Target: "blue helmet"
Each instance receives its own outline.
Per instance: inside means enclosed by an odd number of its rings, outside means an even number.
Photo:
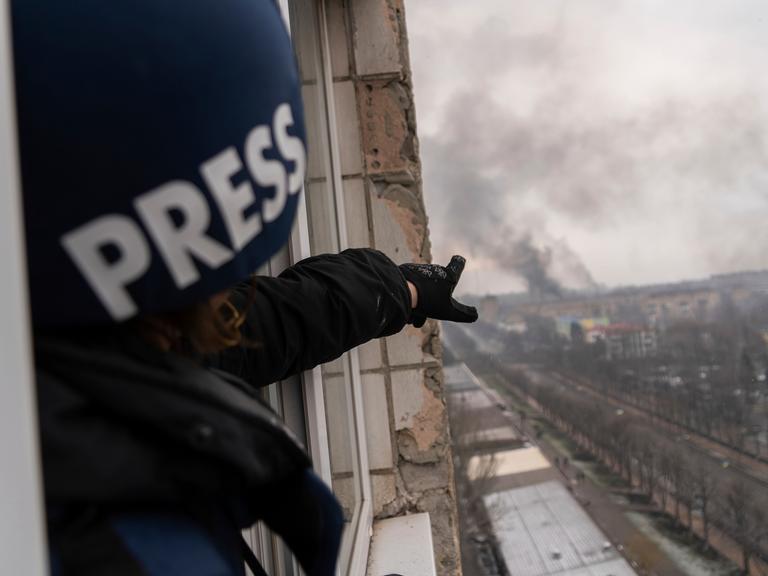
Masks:
[[[63,325],[120,322],[138,314],[173,310],[197,302],[246,278],[281,247],[289,236],[306,167],[305,131],[298,72],[290,40],[276,4],[270,0],[142,0],[107,2],[100,0],[12,0],[12,12],[21,168],[33,318],[36,324]]]

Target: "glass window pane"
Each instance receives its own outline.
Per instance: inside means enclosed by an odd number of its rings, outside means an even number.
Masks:
[[[301,73],[308,140],[308,169],[305,191],[307,207],[311,254],[336,253],[340,250],[340,235],[337,214],[341,207],[337,206],[331,155],[335,153],[331,148],[328,119],[328,101],[325,86],[325,74],[317,8],[315,0],[294,0],[290,2],[292,33]],[[362,507],[362,482],[353,398],[350,356],[346,354],[340,358],[323,366],[322,374],[333,489],[342,506],[348,527],[345,531],[340,558],[340,567],[342,575],[348,571],[355,534]]]

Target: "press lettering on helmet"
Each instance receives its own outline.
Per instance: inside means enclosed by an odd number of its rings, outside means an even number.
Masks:
[[[251,177],[261,187],[274,187],[274,197],[264,199],[261,209],[246,217],[244,212],[257,201],[251,183],[245,181],[233,187],[232,180],[243,168],[243,163],[235,147],[231,146],[201,164],[200,172],[225,223],[231,246],[226,246],[206,234],[211,219],[210,205],[203,193],[191,181],[173,180],[134,199],[134,206],[164,262],[177,287],[182,289],[195,283],[200,277],[195,258],[213,270],[228,262],[246,245],[262,231],[263,222],[272,222],[280,216],[286,204],[287,194],[293,195],[300,191],[306,168],[306,151],[302,140],[289,134],[288,129],[294,122],[290,104],[284,103],[277,107],[273,116],[272,128],[274,142],[268,125],[254,127],[245,139],[245,162]],[[148,242],[140,226],[131,217],[121,214],[108,214],[96,218],[63,235],[60,240],[63,247],[115,321],[125,320],[139,311],[126,287],[131,283],[142,277],[150,267],[151,253]],[[274,146],[285,160],[294,162],[295,169],[288,175],[282,162],[265,158],[264,153]],[[108,246],[117,251],[117,257],[108,260],[104,250]],[[182,221],[178,224],[171,216],[172,211],[182,215]]]
[[[301,139],[297,137],[289,135],[286,128],[293,125],[294,121],[291,109],[288,104],[282,104],[276,110],[273,122],[276,135],[277,146],[283,157],[296,163],[296,169],[289,177],[288,187],[291,194],[297,193],[301,188],[304,178],[306,159],[306,153],[304,145]]]
[[[249,218],[244,218],[244,211],[255,202],[255,196],[250,182],[244,181],[236,187],[232,187],[232,178],[243,169],[242,163],[236,149],[231,146],[218,155],[204,163],[201,168],[201,173],[222,214],[234,249],[238,250],[245,245],[254,237],[262,231],[261,218],[259,212],[252,214]],[[276,162],[282,169],[282,163]],[[269,130],[263,126],[261,128]]]
[[[134,202],[135,206],[163,258],[178,288],[185,288],[199,279],[199,273],[191,255],[204,262],[210,269],[215,269],[232,259],[234,253],[215,240],[205,235],[210,223],[210,213],[205,197],[199,189],[189,182],[183,181],[173,181],[140,196]],[[182,222],[177,225],[171,216],[172,211],[182,214]]]

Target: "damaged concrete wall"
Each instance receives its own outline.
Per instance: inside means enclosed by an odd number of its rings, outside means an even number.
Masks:
[[[326,11],[344,189],[347,226],[350,246],[372,246],[381,250],[397,262],[429,262],[431,257],[426,213],[423,200],[416,123],[403,3],[398,0],[326,0]],[[376,519],[416,512],[430,512],[436,563],[440,576],[460,575],[456,506],[446,406],[444,396],[438,323],[429,320],[421,330],[408,326],[401,334],[367,344],[360,349],[369,456]]]

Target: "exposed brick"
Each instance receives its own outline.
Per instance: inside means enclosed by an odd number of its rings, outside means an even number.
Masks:
[[[407,222],[410,218],[410,214],[399,209],[395,203],[375,197],[375,187],[371,201],[371,208],[372,214],[374,243],[375,247],[385,252],[395,263],[399,264],[407,262],[418,261],[419,235],[408,227],[403,226],[400,221]]]
[[[415,133],[412,131],[407,112],[412,105],[412,101],[402,83],[396,80],[361,80],[357,83],[366,171],[369,175],[384,174],[388,172],[400,172],[409,170],[417,160],[415,153]]]
[[[391,184],[381,181],[374,182],[369,181],[375,245],[386,252],[398,263],[429,261],[429,244],[427,234],[427,223],[421,203],[409,190],[400,184]]]
[[[445,451],[446,447],[444,439],[444,431],[440,430],[440,435],[435,437],[433,442],[429,446],[425,447],[418,441],[413,429],[411,429],[397,431],[397,441],[398,453],[402,461],[422,464],[438,462],[445,457]]]
[[[429,355],[438,360],[442,360],[443,356],[443,348],[440,336],[441,329],[439,321],[428,321],[422,329],[425,333],[424,348],[425,354]]]

